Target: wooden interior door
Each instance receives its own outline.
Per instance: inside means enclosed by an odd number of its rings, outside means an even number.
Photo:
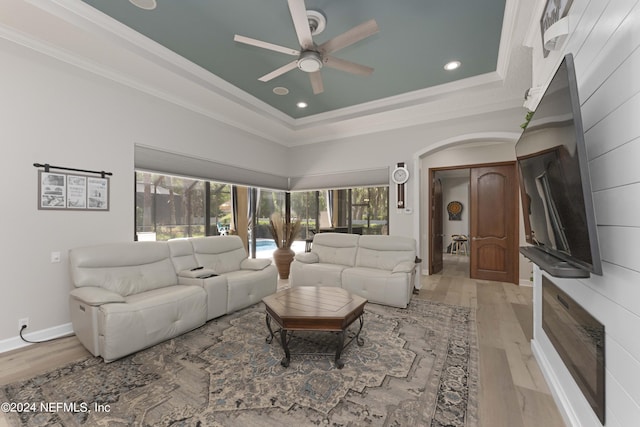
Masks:
[[[442,271],[443,267],[443,220],[442,216],[443,208],[442,184],[440,179],[435,178],[433,171],[431,173],[432,190],[431,199],[431,220],[430,257],[429,274],[436,274]]]
[[[470,194],[470,278],[477,279],[518,283],[518,218],[517,211],[518,207],[516,173],[515,163],[475,167],[471,169]]]

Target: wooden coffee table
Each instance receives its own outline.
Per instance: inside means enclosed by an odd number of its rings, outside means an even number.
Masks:
[[[266,308],[266,323],[270,334],[266,341],[271,342],[276,333],[280,334],[280,339],[285,355],[281,362],[281,366],[288,367],[291,359],[289,344],[294,331],[324,331],[337,333],[337,348],[335,356],[335,364],[340,370],[344,365],[341,356],[342,351],[355,339],[358,345],[362,346],[365,342],[359,337],[363,324],[364,307],[368,300],[352,294],[341,288],[333,287],[293,287],[262,298]],[[346,332],[349,327],[357,318],[359,322],[359,327],[356,333],[345,343]],[[279,327],[275,332],[271,326],[272,319]]]

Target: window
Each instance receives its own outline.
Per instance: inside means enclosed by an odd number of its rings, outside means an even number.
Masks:
[[[389,198],[388,186],[382,187],[359,187],[341,190],[337,190],[335,197],[337,200],[336,207],[337,211],[335,227],[341,230],[345,228],[356,234],[371,234],[375,235],[388,234]]]
[[[302,239],[312,238],[315,232],[327,231],[350,232],[360,234],[388,234],[389,191],[387,186],[379,187],[360,187],[347,189],[300,192],[291,192],[291,216],[301,220],[303,225]]]
[[[232,213],[231,186],[227,184],[207,182],[206,185],[209,189],[209,217],[210,231],[207,235],[227,235],[231,229]]]
[[[136,232],[148,239],[153,236],[152,240],[167,240],[171,238],[182,237],[201,236],[205,235],[204,192],[204,182],[191,179],[147,173],[136,172]]]
[[[138,240],[167,240],[176,238],[231,234],[236,224],[241,223],[239,215],[246,215],[248,227],[248,238],[247,247],[252,257],[270,257],[275,245],[269,230],[269,219],[275,211],[286,217],[287,192],[254,188],[238,187],[222,183],[170,175],[136,171],[136,195],[135,232]],[[363,187],[335,190],[301,191],[290,193],[290,213],[292,220],[301,220],[302,230],[292,249],[298,252],[304,249],[305,240],[311,239],[316,232],[325,231],[351,232],[361,234],[388,234],[388,186],[378,187]],[[244,213],[234,212],[234,193],[237,207],[239,200]]]

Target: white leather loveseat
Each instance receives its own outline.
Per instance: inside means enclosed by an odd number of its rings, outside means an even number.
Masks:
[[[416,242],[412,238],[397,236],[382,236],[333,233],[321,233],[314,236],[311,252],[297,254],[291,266],[290,280],[291,286],[338,286],[352,293],[366,298],[371,302],[403,308],[407,306],[413,293],[416,252]]]
[[[216,236],[161,242],[128,242],[108,244],[71,249],[69,253],[71,277],[75,289],[70,293],[70,306],[73,329],[81,343],[93,354],[108,362],[174,337],[203,325],[206,321],[259,302],[262,298],[275,292],[277,288],[277,270],[268,259],[248,259],[243,243],[238,236]]]

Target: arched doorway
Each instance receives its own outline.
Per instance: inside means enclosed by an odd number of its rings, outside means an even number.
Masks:
[[[501,133],[483,133],[463,135],[438,142],[415,156],[416,168],[420,170],[419,196],[421,201],[419,205],[420,251],[423,261],[423,268],[430,272],[429,262],[432,248],[430,218],[431,220],[431,184],[429,170],[433,168],[460,168],[505,162],[515,162],[515,156],[514,145],[519,137],[519,133]],[[519,234],[518,226],[519,211],[517,207],[517,185],[516,188],[516,208],[513,212],[516,227],[513,227],[514,241],[510,248],[510,262],[515,270],[515,276],[511,277],[508,282],[519,283],[518,273],[520,261],[518,252]],[[446,249],[448,242],[443,242],[444,249]]]

